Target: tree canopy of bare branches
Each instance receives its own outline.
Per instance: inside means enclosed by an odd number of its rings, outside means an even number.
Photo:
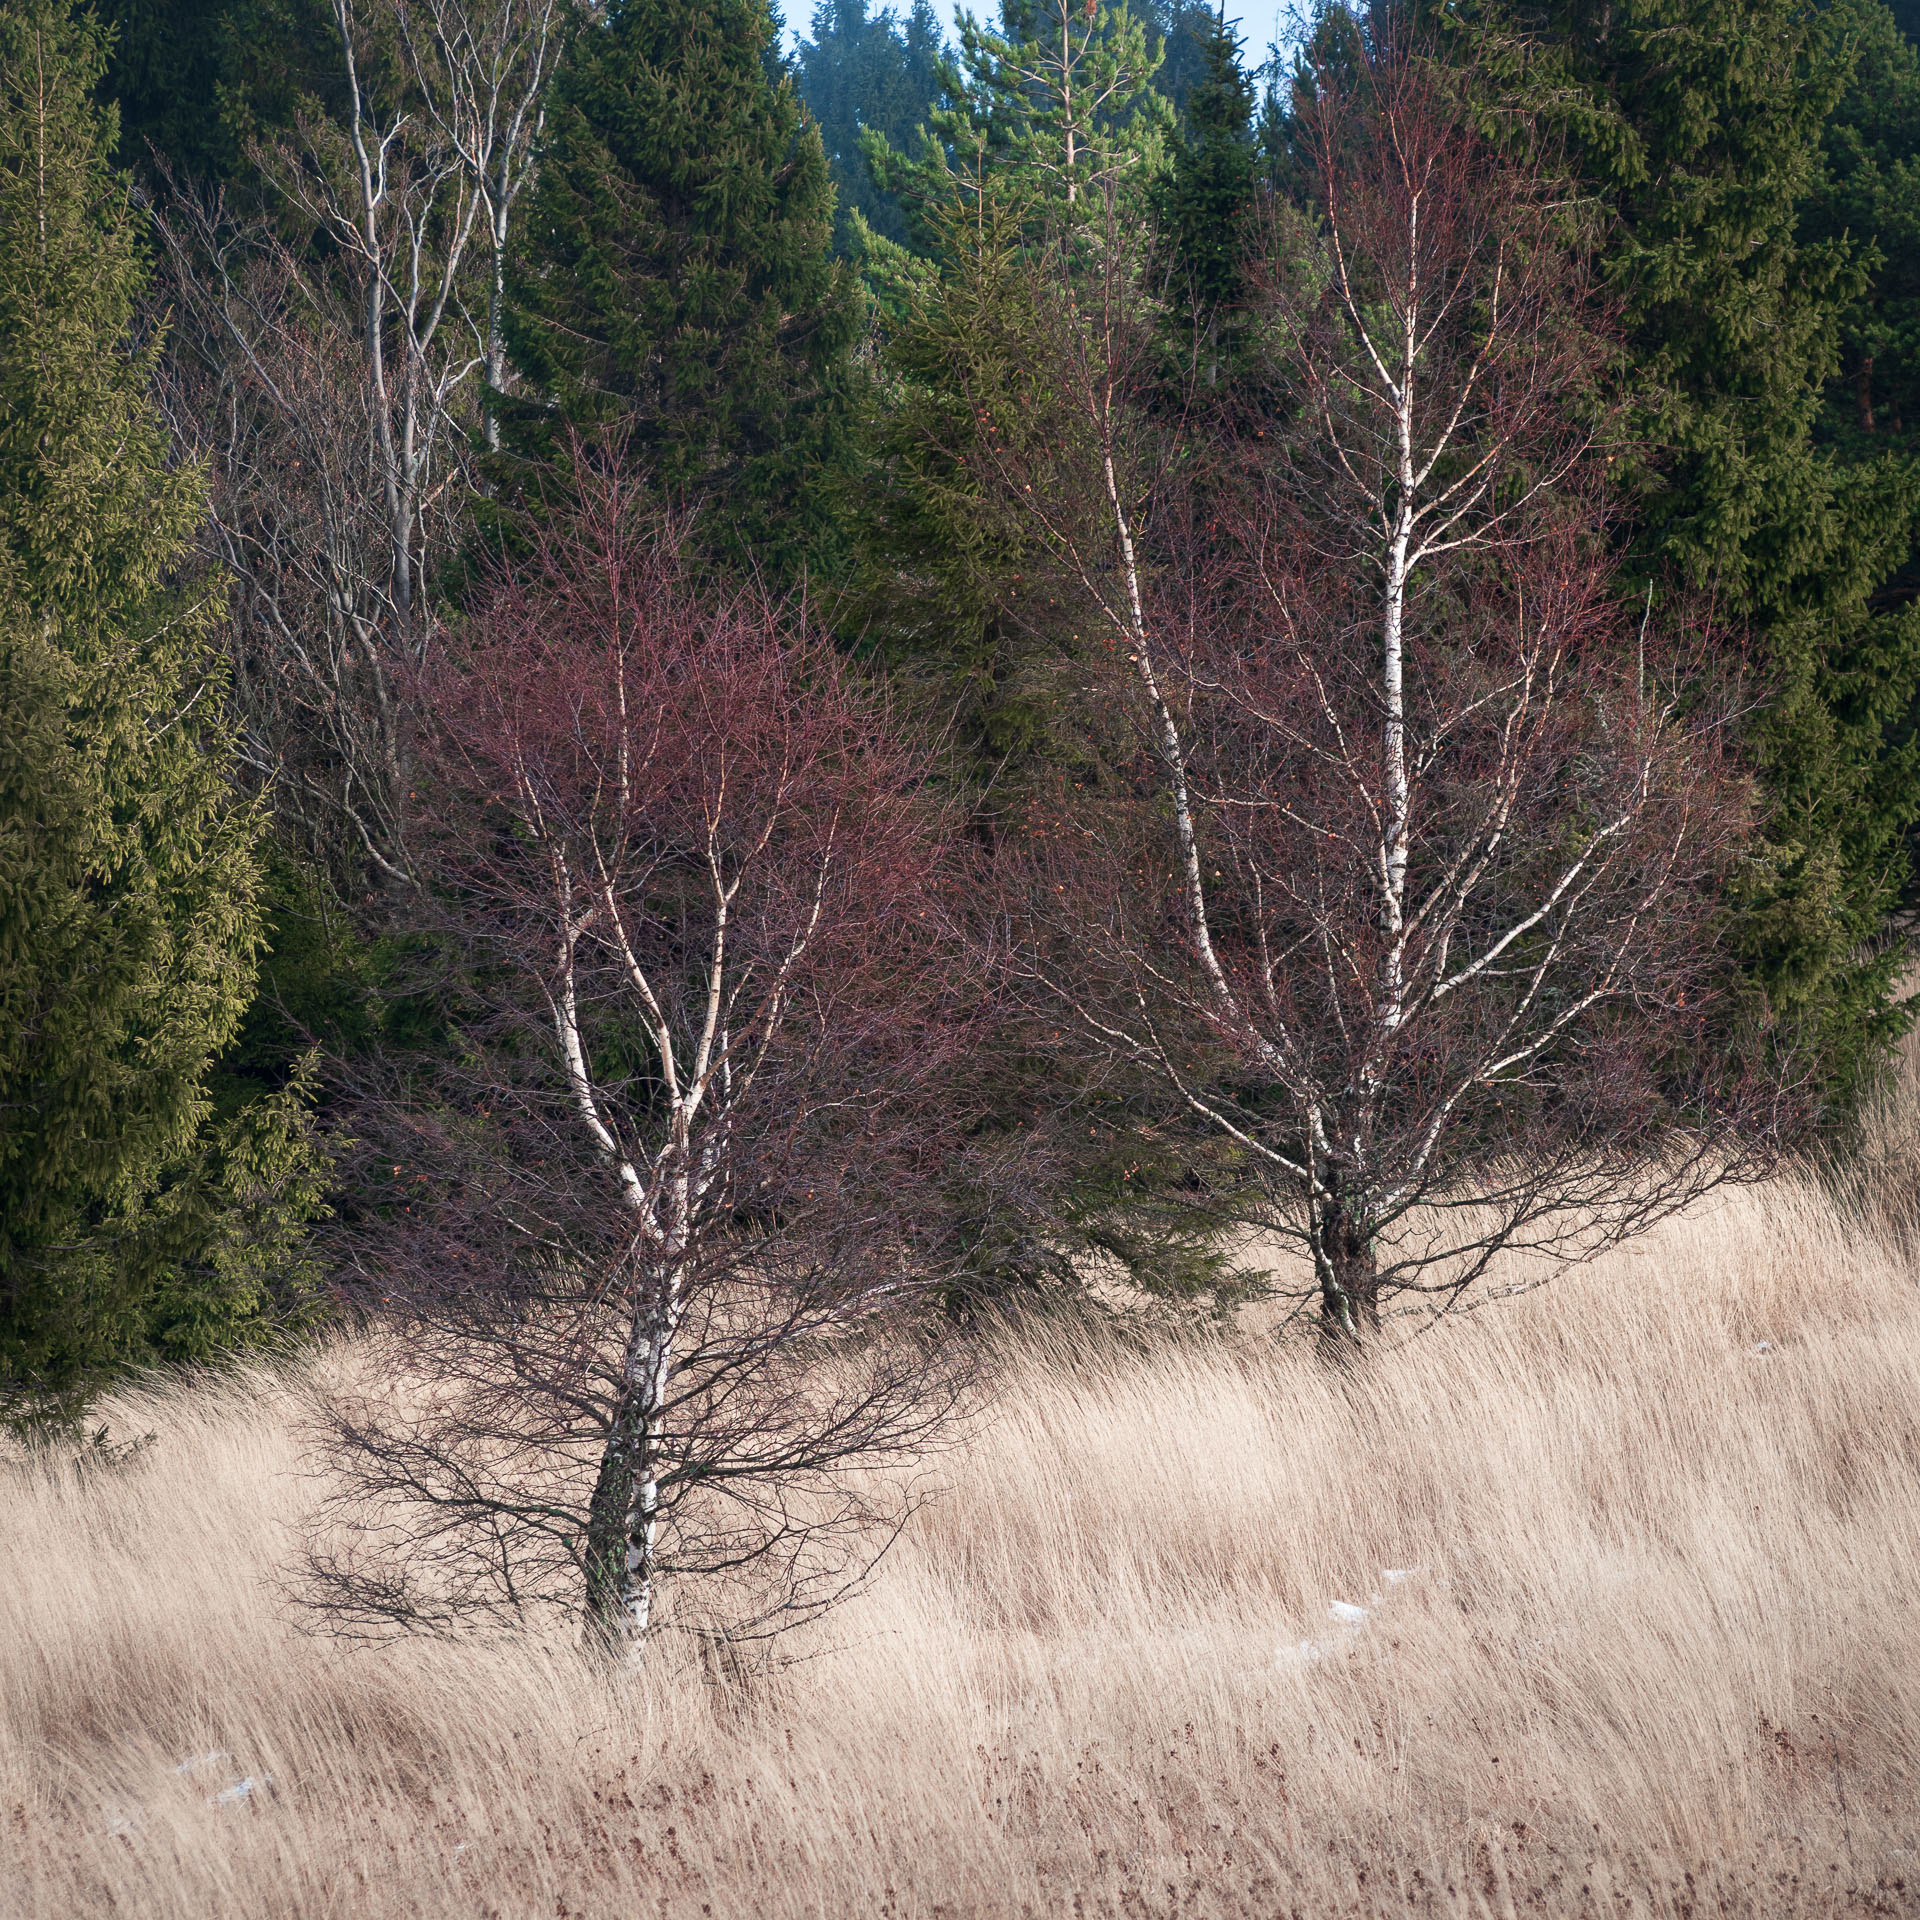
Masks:
[[[1310,74],[1296,117],[1309,182],[1303,207],[1273,206],[1255,276],[1273,416],[1251,424],[1178,413],[1146,377],[1152,313],[1139,243],[1112,220],[1102,242],[1045,249],[1032,266],[1061,404],[1052,430],[981,415],[1002,495],[1046,530],[1060,580],[1104,627],[1141,728],[1133,788],[1039,814],[1018,884],[1031,937],[1027,972],[1101,1055],[1149,1082],[1232,1169],[1210,1200],[1222,1223],[1295,1242],[1309,1254],[1324,1324],[1341,1338],[1362,1334],[1394,1292],[1454,1304],[1503,1251],[1576,1256],[1643,1227],[1712,1184],[1764,1167],[1790,1106],[1790,1070],[1760,1052],[1717,1053],[1733,982],[1714,909],[1750,829],[1750,797],[1729,756],[1730,696],[1697,610],[1623,606],[1607,549],[1605,431],[1593,395],[1608,324],[1544,170],[1513,164],[1475,137],[1389,23],[1353,75]]]
[[[235,581],[235,688],[253,767],[313,843],[361,862],[391,882],[411,881],[405,826],[409,724],[396,685],[420,666],[435,631],[430,582],[457,545],[477,435],[493,430],[479,387],[503,388],[507,375],[500,303],[513,209],[528,181],[559,29],[559,0],[333,0],[345,113],[303,117],[295,136],[254,152],[270,205],[246,216],[178,181],[156,214],[180,307],[172,391],[178,432],[210,464],[216,553]]]
[[[433,727],[421,760],[423,837],[447,950],[458,954],[452,1066],[362,1106],[392,1206],[360,1268],[382,1325],[363,1384],[334,1395],[327,1413],[344,1475],[317,1563],[323,1602],[357,1616],[421,1626],[579,1606],[595,1642],[639,1658],[665,1577],[710,1574],[708,1612],[737,1633],[789,1622],[837,1593],[888,1525],[887,1498],[852,1470],[902,1459],[931,1434],[959,1391],[954,1365],[916,1340],[906,1321],[949,1257],[934,1206],[960,1127],[945,1083],[972,996],[943,927],[940,837],[920,795],[925,769],[823,644],[754,596],[697,603],[679,580],[671,531],[647,525],[617,474],[493,594],[462,643],[421,686]]]

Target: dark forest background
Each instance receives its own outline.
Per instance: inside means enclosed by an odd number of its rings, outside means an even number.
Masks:
[[[1106,779],[1127,750],[1085,687],[1084,609],[1037,590],[1034,551],[987,499],[965,449],[979,381],[1034,357],[1009,258],[1075,201],[1052,143],[1078,115],[1125,164],[1126,221],[1150,237],[1159,399],[1203,390],[1220,435],[1251,446],[1276,403],[1257,355],[1249,235],[1300,195],[1302,89],[1369,20],[1329,7],[1296,54],[1249,47],[1204,4],[1086,0],[1087,108],[1050,95],[1043,58],[1064,17],[1027,0],[946,40],[931,8],[822,0],[789,54],[765,0],[624,0],[538,10],[293,0],[6,0],[0,194],[0,579],[6,587],[0,852],[0,1369],[21,1406],[70,1411],[117,1371],[283,1339],[338,1310],[338,1249],[396,1198],[356,1146],[348,1087],[457,1046],[456,996],[411,899],[407,679],[492,575],[567,513],[597,448],[644,470],[698,580],[793,597],[928,740],[976,841],[994,845],[1052,783]],[[1839,1142],[1912,1018],[1906,983],[1920,856],[1920,0],[1447,0],[1407,26],[1478,138],[1552,169],[1612,305],[1603,404],[1620,424],[1606,526],[1623,606],[1688,596],[1742,688],[1738,752],[1758,824],[1715,909],[1739,982],[1715,1047],[1761,1032],[1793,1048],[1809,1133]],[[1217,1260],[1153,1210],[1195,1172],[1115,1090],[1090,1088],[1015,1037],[980,1068],[983,1128],[1072,1110],[1035,1193],[970,1215],[969,1284],[984,1296],[1061,1284],[1070,1248],[1096,1245],[1175,1295],[1219,1280]],[[461,253],[452,239],[462,30],[493,60],[491,187]],[[355,198],[369,141],[393,169],[378,210]],[[390,384],[367,399],[375,335]],[[463,318],[428,325],[436,286]]]

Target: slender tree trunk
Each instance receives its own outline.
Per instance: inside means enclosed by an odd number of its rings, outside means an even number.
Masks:
[[[1065,148],[1066,200],[1070,206],[1076,202],[1075,166],[1077,158],[1072,99],[1072,60],[1070,42],[1069,0],[1060,0],[1062,93],[1063,111],[1066,125]]]
[[[410,649],[414,638],[414,546],[418,530],[423,462],[420,451],[417,400],[413,390],[418,370],[410,368],[400,440],[395,453],[394,473],[390,485],[393,596],[400,627],[400,645]]]
[[[491,219],[491,255],[486,347],[486,382],[489,398],[485,406],[483,427],[485,444],[490,452],[500,451],[499,397],[505,392],[506,354],[504,343],[504,265],[507,241],[507,213],[503,194]]]

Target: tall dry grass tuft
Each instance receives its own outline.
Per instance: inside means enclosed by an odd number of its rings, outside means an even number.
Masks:
[[[1858,1137],[1847,1142],[1823,1171],[1829,1188],[1847,1210],[1890,1245],[1920,1256],[1920,1031],[1906,1037],[1887,1082],[1871,1091],[1864,1105]],[[1909,990],[1920,990],[1920,980],[1909,980]]]
[[[302,1634],[279,1589],[293,1522],[315,1491],[291,1436],[292,1390],[268,1375],[122,1397],[108,1411],[117,1431],[158,1435],[129,1465],[80,1473],[54,1460],[0,1474],[0,1909],[9,1915],[477,1916],[1226,1915],[1885,1913],[1920,1908],[1920,1295],[1906,1254],[1810,1181],[1723,1199],[1555,1286],[1436,1328],[1347,1376],[1262,1337],[1150,1344],[1032,1335],[1009,1357],[976,1432],[935,1466],[947,1487],[859,1600],[808,1631],[798,1665],[721,1677],[672,1657],[627,1691],[608,1692],[563,1645],[411,1643],[356,1651]],[[1333,1602],[1368,1609],[1358,1627],[1330,1618]]]

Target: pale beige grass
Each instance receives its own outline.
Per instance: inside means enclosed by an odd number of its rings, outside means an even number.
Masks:
[[[0,1472],[0,1910],[11,1916],[705,1915],[753,1920],[870,1915],[1813,1914],[1920,1910],[1920,1293],[1907,1255],[1791,1180],[1707,1206],[1634,1249],[1403,1344],[1348,1378],[1264,1337],[1132,1344],[1032,1337],[1006,1364],[974,1435],[933,1464],[944,1488],[859,1598],[790,1647],[804,1664],[714,1683],[670,1647],[642,1684],[610,1691],[561,1645],[409,1645],[355,1651],[302,1633],[279,1591],[294,1521],[311,1494],[285,1386],[267,1375],[119,1398],[113,1428],[159,1436],[129,1468]],[[1328,1618],[1334,1600],[1371,1607],[1358,1632]],[[212,1797],[245,1775],[272,1784],[225,1804]]]

